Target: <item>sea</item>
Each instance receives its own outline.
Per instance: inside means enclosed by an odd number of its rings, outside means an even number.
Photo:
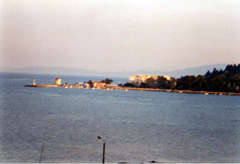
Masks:
[[[183,93],[173,93],[146,91],[102,90],[67,88],[60,87],[56,88],[46,88],[24,87],[24,85],[31,85],[34,77],[37,84],[53,84],[56,77],[51,75],[16,74],[10,73],[0,73],[0,163],[40,163],[64,163],[101,163],[103,156],[103,143],[105,143],[105,163],[149,163],[153,162],[178,163],[214,163],[218,162],[231,163],[240,162],[240,96],[191,94]],[[128,78],[74,76],[60,76],[62,83],[67,82],[69,84],[82,83],[92,80],[98,81],[107,78],[112,78],[115,85],[127,82]],[[98,139],[99,135],[103,140]]]

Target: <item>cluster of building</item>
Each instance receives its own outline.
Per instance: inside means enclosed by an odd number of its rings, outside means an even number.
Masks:
[[[170,79],[170,77],[166,75],[162,76],[156,75],[134,75],[129,77],[129,82],[135,85],[136,86],[140,86],[142,82],[143,83],[145,83],[148,81],[146,80],[153,79],[155,81],[157,81],[159,77],[163,77],[167,80],[169,81]]]
[[[68,83],[63,84],[61,83],[61,79],[59,78],[55,78],[55,80],[54,84],[36,84],[35,79],[34,77],[33,82],[33,84],[31,85],[24,85],[27,87],[56,87],[73,88],[86,88],[101,89],[105,89],[110,88],[117,87],[117,85],[106,84],[105,82],[92,81],[92,85],[91,85],[88,83],[78,84],[80,83],[70,84],[66,84]]]
[[[74,84],[70,84],[64,83],[66,84],[61,84],[61,79],[59,78],[55,78],[55,83],[53,84],[46,84],[36,85],[35,80],[34,78],[33,80],[33,84],[30,86],[37,87],[57,87],[74,88],[85,88],[102,89],[106,89],[114,87],[118,87],[121,85],[115,85],[107,84],[104,82],[92,81],[92,84],[87,83],[81,84],[78,83]],[[129,77],[129,82],[135,85],[135,86],[139,86],[142,84],[140,83],[145,83],[150,79],[157,81],[159,77],[163,77],[164,78],[168,81],[170,81],[170,77],[168,76],[150,75],[134,75]]]
[[[72,84],[63,84],[62,86],[66,88],[74,88],[72,87],[77,88],[91,88],[98,89],[102,89],[106,88],[107,84],[103,82],[95,82],[95,80],[91,86],[89,83],[78,84],[80,83]]]

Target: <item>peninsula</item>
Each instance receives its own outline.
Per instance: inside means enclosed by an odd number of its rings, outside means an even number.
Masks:
[[[124,84],[112,85],[113,80],[108,78],[104,80],[100,81],[94,81],[90,80],[86,83],[82,84],[77,83],[73,84],[61,84],[61,78],[55,78],[55,84],[36,84],[33,78],[33,85],[25,85],[25,87],[53,87],[76,88],[88,88],[86,89],[93,88],[91,89],[123,90],[127,91],[129,90],[152,91],[166,92],[189,93],[195,93],[209,95],[207,94],[220,95],[240,95],[240,64],[235,65],[227,65],[225,69],[219,71],[215,68],[212,72],[208,71],[205,75],[191,76],[187,75],[177,79],[173,77],[166,76],[152,75],[136,75],[130,76],[129,80],[130,81]]]

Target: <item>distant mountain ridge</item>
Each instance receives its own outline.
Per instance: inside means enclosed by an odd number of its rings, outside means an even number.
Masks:
[[[73,75],[92,76],[97,76],[118,77],[127,77],[131,76],[135,74],[139,74],[158,75],[169,75],[167,76],[178,78],[182,76],[189,75],[196,75],[194,76],[200,75],[198,74],[204,75],[208,70],[211,71],[215,68],[218,69],[225,69],[225,67],[229,64],[216,64],[214,65],[208,65],[192,68],[183,69],[174,71],[148,71],[144,70],[134,71],[111,72],[93,71],[81,69],[74,68],[54,67],[26,67],[17,69],[5,68],[0,68],[0,72],[8,72],[21,73],[40,74],[44,74],[65,75]]]

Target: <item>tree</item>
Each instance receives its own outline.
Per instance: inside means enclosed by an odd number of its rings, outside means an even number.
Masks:
[[[211,76],[211,74],[209,70],[208,70],[206,74],[205,75],[206,78],[210,78]]]
[[[153,78],[150,78],[146,80],[146,87],[149,88],[155,88],[156,87],[155,83],[156,84]]]
[[[114,81],[111,79],[105,78],[107,79],[100,81],[106,83],[106,84],[110,84]]]
[[[86,83],[88,83],[90,87],[93,87],[94,81],[90,80]]]
[[[125,87],[137,87],[131,83],[127,82],[129,83],[126,83],[122,86]]]

